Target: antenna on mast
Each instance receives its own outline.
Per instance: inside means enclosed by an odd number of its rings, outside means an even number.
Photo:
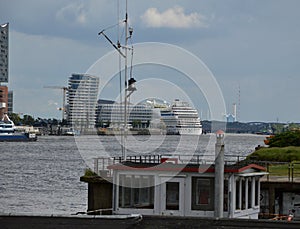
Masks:
[[[130,96],[136,89],[135,84],[136,80],[132,77],[132,67],[133,51],[133,47],[128,47],[128,40],[132,38],[133,31],[132,27],[128,27],[128,1],[126,0],[125,14],[125,18],[123,21],[125,24],[125,41],[124,46],[122,46],[119,40],[119,29],[118,32],[118,40],[116,45],[104,32],[107,30],[105,29],[99,32],[98,35],[103,35],[108,42],[114,47],[120,55],[120,57],[123,57],[125,65],[124,70],[125,85],[124,96],[124,125],[122,129],[124,134],[123,133],[121,137],[122,151],[122,157],[123,161],[126,161],[126,143],[128,128],[128,106],[129,102],[128,101]],[[128,53],[127,55],[128,50],[131,50],[131,60],[130,77],[128,81]],[[107,28],[108,30],[109,29],[115,26],[111,26]],[[121,76],[121,70],[120,73],[120,82],[122,77]],[[121,51],[121,49],[124,49],[124,52]],[[119,58],[119,60],[119,65],[121,62]],[[120,92],[121,90],[121,83],[120,85]],[[118,9],[119,7],[119,2],[118,4]],[[118,24],[115,25],[119,25],[119,22]]]

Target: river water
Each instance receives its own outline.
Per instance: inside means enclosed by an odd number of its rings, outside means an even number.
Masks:
[[[121,148],[119,142],[119,137],[109,136],[59,137],[57,136],[40,136],[37,142],[0,142],[0,213],[29,214],[70,214],[87,210],[87,184],[79,181],[80,177],[84,174],[85,169],[92,165],[92,158],[100,156],[121,156]],[[203,135],[198,139],[184,138],[180,136],[166,136],[152,135],[151,137],[147,136],[143,136],[129,137],[127,141],[128,150],[126,155],[155,154],[168,154],[176,152],[178,154],[184,151],[200,153],[204,150],[213,151],[215,137],[211,135]],[[236,155],[246,155],[252,152],[257,145],[263,145],[264,136],[254,135],[226,135],[225,142],[225,150],[227,154]]]

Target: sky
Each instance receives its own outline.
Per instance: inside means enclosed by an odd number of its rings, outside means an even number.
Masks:
[[[128,0],[129,23],[134,29],[132,43],[157,42],[179,46],[201,59],[214,76],[222,92],[228,113],[232,112],[232,103],[238,104],[238,121],[300,122],[300,17],[299,13],[300,1],[296,0],[185,0],[150,0],[146,1],[136,0]],[[48,89],[43,86],[67,86],[69,76],[73,73],[85,73],[94,62],[114,49],[103,37],[98,36],[98,32],[124,18],[124,1],[112,0],[62,0],[58,1],[44,0],[0,0],[0,24],[9,22],[9,89],[14,91],[14,113],[31,114],[36,118],[61,118],[61,113],[56,109],[62,105],[62,91],[57,89]],[[179,73],[171,69],[167,69],[157,66],[138,66],[135,78],[160,77],[170,82],[175,81],[184,90],[191,91],[189,82],[174,80]],[[195,95],[189,94],[203,119],[209,118],[207,104]],[[106,31],[115,43],[118,31],[116,26]],[[166,91],[166,99],[176,98],[176,93]],[[105,99],[115,99],[106,89]],[[154,86],[149,83],[157,92],[160,85]]]

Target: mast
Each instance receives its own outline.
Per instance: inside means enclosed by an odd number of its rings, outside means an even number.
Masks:
[[[125,62],[125,87],[124,94],[125,92],[124,99],[125,99],[124,104],[124,140],[122,148],[122,158],[125,162],[126,161],[127,153],[126,147],[127,133],[127,125],[128,121],[127,119],[128,113],[127,109],[128,105],[127,100],[127,84],[128,79],[127,70],[127,53],[128,35],[128,12],[127,14],[128,8],[128,1],[126,0],[125,17],[125,57],[124,56]]]
[[[128,41],[132,36],[133,30],[132,28],[128,26],[128,12],[127,14],[128,6],[128,1],[126,0],[125,13],[125,18],[123,21],[125,24],[125,41],[124,46],[121,45],[119,41],[119,36],[117,44],[113,43],[113,42],[104,32],[108,29],[109,29],[115,26],[110,26],[105,29],[104,29],[97,34],[99,35],[103,35],[106,39],[116,50],[120,54],[120,58],[123,57],[124,59],[124,65],[125,70],[124,75],[125,75],[124,96],[124,125],[125,126],[121,127],[122,132],[121,139],[122,157],[122,161],[126,161],[126,143],[128,131],[128,100],[131,94],[135,91],[136,91],[135,85],[134,85],[136,81],[132,76],[132,59],[131,60],[130,80],[129,78],[128,80],[128,59],[127,55],[128,53],[128,49],[130,49],[132,54],[131,58],[134,58],[133,57],[133,47],[128,47]],[[121,82],[120,85],[120,97],[122,98],[121,86]],[[121,49],[125,49],[123,54]],[[120,81],[121,79],[121,71],[120,73]],[[122,104],[121,102],[121,106],[122,108]]]

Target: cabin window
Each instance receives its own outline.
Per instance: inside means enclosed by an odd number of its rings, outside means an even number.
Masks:
[[[167,182],[166,185],[166,210],[179,210],[179,182]]]
[[[242,179],[242,193],[241,191],[242,197],[242,210],[245,210],[246,208],[246,200],[247,202],[246,197],[246,183],[245,179]]]
[[[131,175],[120,175],[119,178],[119,207],[124,208],[140,208],[153,209],[154,207],[154,176]]]
[[[236,193],[236,210],[241,210],[242,208],[242,180],[238,179],[235,181]]]
[[[229,202],[228,197],[228,181],[226,178],[224,181],[224,202],[223,209],[224,211],[228,211],[228,200]]]
[[[213,210],[214,208],[214,179],[212,178],[205,178],[193,177],[192,180],[192,210]]]
[[[254,190],[252,190],[252,186],[253,188],[252,183],[252,178],[248,178],[248,208],[254,207],[252,205],[252,197],[253,197],[252,195]]]
[[[259,179],[257,178],[255,181],[255,206],[258,206],[259,205],[260,189]]]

